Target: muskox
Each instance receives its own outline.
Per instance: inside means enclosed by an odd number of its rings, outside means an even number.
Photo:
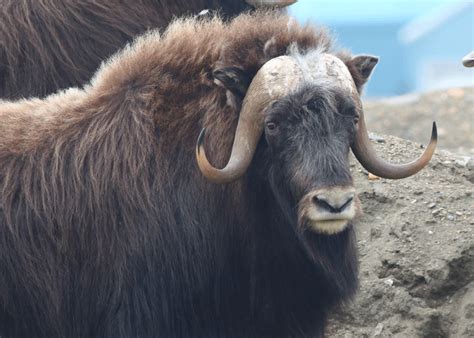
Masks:
[[[177,20],[161,37],[158,32],[147,33],[104,64],[84,89],[72,89],[44,98],[12,102],[2,101],[0,105],[0,333],[1,337],[322,337],[328,311],[353,295],[357,286],[357,262],[353,223],[359,208],[348,164],[350,148],[368,170],[382,177],[399,178],[414,174],[429,162],[436,143],[436,134],[420,159],[400,167],[384,162],[374,153],[368,141],[359,94],[377,62],[377,57],[332,52],[330,39],[323,30],[297,24],[283,14],[260,13],[241,15],[227,24],[218,18]]]
[[[123,47],[135,37],[152,28],[165,28],[173,18],[185,15],[197,15],[204,9],[217,10],[223,15],[229,18],[254,7],[271,6],[286,6],[296,1],[294,0],[174,0],[151,0],[129,1],[116,0],[76,1],[52,0],[0,0],[0,98],[9,99],[16,99],[33,96],[42,97],[71,86],[81,86],[87,82],[98,68],[101,62]]]

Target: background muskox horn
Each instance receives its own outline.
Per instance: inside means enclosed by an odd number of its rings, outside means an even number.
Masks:
[[[240,114],[230,158],[228,164],[222,169],[217,169],[210,164],[206,156],[203,145],[204,143],[205,129],[202,130],[197,142],[196,151],[197,163],[203,175],[213,182],[218,183],[224,183],[234,181],[243,175],[246,171],[251,162],[263,130],[263,110],[268,104],[274,100],[284,96],[293,89],[296,88],[303,78],[302,70],[293,58],[286,56],[280,56],[269,61],[261,67],[252,81],[243,102]]]
[[[380,177],[392,179],[399,179],[411,176],[418,172],[428,164],[435,150],[437,142],[437,131],[435,122],[433,122],[432,132],[430,142],[422,155],[417,159],[409,163],[405,164],[396,165],[389,163],[378,157],[370,142],[365,123],[363,112],[361,112],[357,134],[351,148],[352,148],[354,154],[358,160],[367,171]]]
[[[462,62],[465,67],[474,67],[474,51],[473,51],[468,54],[462,59]]]
[[[296,0],[246,0],[247,3],[256,8],[261,7],[283,7],[288,6],[298,1]]]

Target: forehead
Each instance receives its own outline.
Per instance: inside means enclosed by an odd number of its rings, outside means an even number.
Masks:
[[[277,101],[266,111],[266,115],[280,116],[291,120],[296,118],[297,120],[320,116],[331,116],[335,113],[341,112],[356,106],[353,96],[349,95],[339,87],[329,86],[325,86],[313,83],[306,83],[292,93]]]

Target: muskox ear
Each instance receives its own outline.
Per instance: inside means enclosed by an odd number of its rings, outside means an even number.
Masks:
[[[250,76],[244,72],[241,68],[235,67],[226,67],[222,68],[218,68],[213,71],[214,82],[218,85],[226,89],[235,96],[239,99],[243,99],[245,95],[250,84],[251,80]]]
[[[350,71],[356,85],[359,91],[363,85],[367,82],[371,75],[374,68],[378,62],[379,58],[375,56],[369,55],[358,55],[351,58],[350,60],[346,61],[346,65],[347,65]]]

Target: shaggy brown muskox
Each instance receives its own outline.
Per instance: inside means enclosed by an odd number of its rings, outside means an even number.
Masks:
[[[147,0],[134,1],[112,0],[0,0],[0,98],[13,99],[33,96],[42,97],[62,89],[74,86],[81,86],[89,80],[102,61],[124,46],[136,36],[151,28],[165,28],[174,16],[195,15],[204,9],[218,10],[227,17],[232,17],[255,6],[287,5],[296,1],[286,0]]]
[[[5,337],[304,337],[322,336],[328,310],[354,295],[357,283],[357,260],[352,222],[358,208],[348,164],[350,147],[365,167],[380,176],[399,178],[416,173],[427,163],[434,149],[434,138],[421,159],[402,167],[386,164],[372,152],[367,136],[358,93],[378,60],[372,56],[332,55],[328,35],[310,27],[300,27],[283,15],[259,13],[240,16],[227,25],[218,19],[177,21],[161,38],[157,32],[146,34],[103,65],[89,85],[45,98],[0,103],[0,336]],[[199,139],[195,161],[195,144],[202,127],[206,130]]]

